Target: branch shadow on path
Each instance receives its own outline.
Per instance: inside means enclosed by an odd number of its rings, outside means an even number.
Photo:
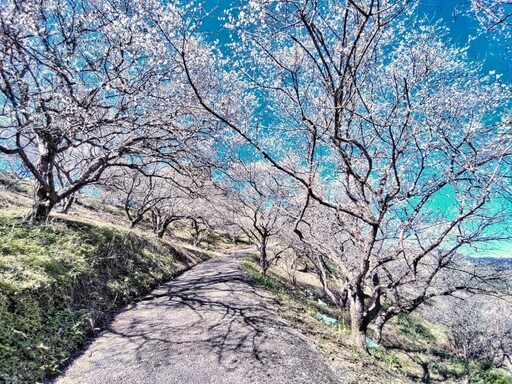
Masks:
[[[278,318],[273,308],[274,299],[254,288],[239,265],[240,254],[228,257],[210,260],[192,269],[152,293],[153,299],[139,302],[120,313],[102,336],[95,340],[57,383],[73,382],[108,383],[151,382],[156,383],[250,383],[308,382],[329,383],[340,382],[315,349],[299,334]]]

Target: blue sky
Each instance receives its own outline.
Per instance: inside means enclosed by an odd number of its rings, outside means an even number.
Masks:
[[[464,13],[463,5],[467,6],[469,2],[462,0],[423,0],[418,10],[419,15],[425,15],[435,21],[442,20],[449,29],[452,41],[457,44],[464,45],[470,37],[474,37],[470,45],[470,56],[484,63],[483,68],[485,74],[494,71],[499,75],[502,75],[501,80],[508,83],[512,83],[512,61],[510,56],[504,58],[504,48],[495,42],[490,34],[486,35],[478,34],[478,22],[473,18]],[[222,16],[225,9],[229,8],[229,4],[237,4],[245,0],[205,0],[204,5],[207,11],[211,12],[210,18],[203,24],[203,30],[210,33],[213,39],[227,40],[228,36],[228,32],[222,29],[223,22],[216,19]]]
[[[461,0],[424,0],[418,9],[418,14],[427,16],[433,23],[441,20],[449,28],[451,42],[457,45],[464,46],[470,41],[469,56],[470,60],[474,60],[483,63],[482,74],[495,74],[503,83],[512,84],[512,61],[510,56],[506,56],[503,46],[498,44],[491,34],[485,34],[479,33],[479,25],[476,19],[465,13],[463,6],[469,4]],[[205,0],[205,9],[211,12],[210,19],[206,20],[202,28],[206,32],[211,33],[212,40],[218,39],[222,42],[228,40],[229,33],[222,29],[223,22],[216,19],[222,16],[224,11],[232,1],[223,0]],[[512,256],[512,242],[498,241],[476,249],[466,249],[465,253],[475,256]],[[233,3],[243,2],[246,0],[233,0]],[[496,230],[504,229],[497,225]]]
[[[503,74],[502,80],[508,83],[512,83],[512,74],[511,70],[512,64],[510,57],[505,55],[504,47],[499,45],[493,38],[491,34],[478,34],[478,22],[473,18],[464,14],[464,10],[461,4],[465,4],[467,7],[467,2],[452,0],[424,0],[418,11],[422,14],[426,15],[434,20],[442,19],[445,25],[449,27],[452,41],[457,44],[464,45],[470,37],[474,37],[470,45],[469,56],[484,62],[483,69],[486,72],[496,71],[496,74]]]

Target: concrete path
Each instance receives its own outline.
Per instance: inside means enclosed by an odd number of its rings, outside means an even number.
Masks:
[[[239,263],[244,254],[239,253],[231,256],[212,259],[197,266],[152,293],[155,298],[139,302],[118,314],[108,329],[95,339],[83,353],[55,383],[61,384],[68,383],[121,383],[125,384],[134,383],[189,383],[193,384],[212,383],[289,383],[298,384],[343,383],[341,379],[329,368],[324,359],[304,337],[281,320],[272,308],[273,298],[254,289],[250,284]]]

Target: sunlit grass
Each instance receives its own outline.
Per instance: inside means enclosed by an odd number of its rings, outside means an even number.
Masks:
[[[48,225],[40,226],[29,225],[13,217],[12,212],[5,215],[0,214],[0,382],[27,383],[38,382],[56,373],[91,332],[100,325],[120,306],[139,296],[144,295],[159,282],[171,278],[177,269],[174,249],[167,244],[153,237],[147,237],[107,225],[101,226],[75,220],[53,219]]]

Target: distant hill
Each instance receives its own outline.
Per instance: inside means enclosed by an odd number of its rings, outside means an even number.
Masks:
[[[503,267],[512,268],[512,257],[479,257],[473,259],[477,262],[479,262],[491,264],[498,265]]]

